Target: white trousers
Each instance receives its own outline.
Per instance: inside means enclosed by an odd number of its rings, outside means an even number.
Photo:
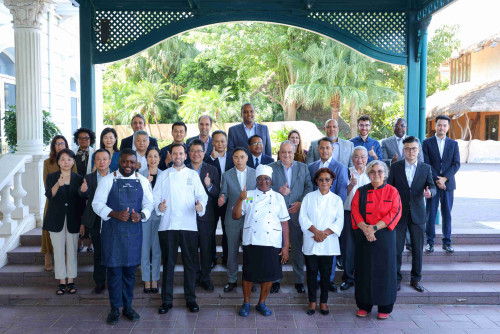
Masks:
[[[63,229],[59,232],[49,232],[54,251],[54,266],[55,278],[60,280],[68,278],[77,278],[77,257],[78,237],[78,233],[69,233],[67,229],[67,222],[65,218]]]

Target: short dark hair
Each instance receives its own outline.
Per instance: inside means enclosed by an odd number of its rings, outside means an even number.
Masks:
[[[150,151],[154,150],[157,151],[158,154],[161,158],[161,152],[159,148],[155,146],[156,147],[149,147],[146,151],[145,156],[147,157]]]
[[[225,132],[222,130],[217,130],[212,133],[212,139],[215,135],[222,134],[226,139],[227,141],[227,136],[226,132]]]
[[[71,149],[67,148],[64,149],[58,152],[56,159],[57,163],[58,162],[62,154],[66,154],[74,160],[75,158],[75,154]]]
[[[201,115],[198,119],[198,124],[199,124],[202,118],[208,118],[210,121],[210,125],[214,124],[213,123],[213,118],[209,115]]]
[[[332,181],[334,181],[336,178],[336,174],[328,168],[321,168],[317,170],[314,175],[313,178],[314,183],[318,186],[317,180],[322,173],[327,173],[332,177]]]
[[[320,144],[320,142],[325,141],[329,142],[333,147],[333,141],[328,137],[325,137],[321,138],[318,142],[318,147]]]
[[[132,124],[134,119],[138,117],[142,119],[144,123],[146,123],[146,119],[145,118],[142,114],[138,113],[139,114],[135,114],[131,119],[131,124]]]
[[[96,137],[94,132],[92,130],[83,127],[78,129],[74,132],[74,143],[78,145],[78,143],[79,135],[82,133],[86,133],[89,135],[90,139],[90,146],[94,145]]]
[[[260,136],[258,135],[254,135],[249,138],[248,139],[248,145],[251,145],[253,139],[256,138],[260,138],[262,142],[263,140],[264,139]]]
[[[183,147],[185,155],[186,153],[187,155],[187,152],[186,145],[182,143],[172,143],[169,149],[169,150],[172,155],[173,149],[173,148],[178,147]]]
[[[244,103],[241,107],[240,113],[242,112],[244,107],[248,105],[252,106],[252,107],[254,110],[255,112],[255,109],[252,103],[248,102]]]
[[[448,116],[444,115],[438,115],[435,119],[435,123],[437,123],[439,119],[440,120],[444,120],[448,121],[448,124],[452,123],[451,122],[451,120]]]
[[[110,159],[111,157],[111,155],[109,151],[105,149],[101,148],[97,150],[94,153],[94,160],[95,158],[97,154],[97,153],[101,153],[106,152],[108,155]]]
[[[185,123],[181,121],[176,121],[178,122],[174,122],[172,125],[172,128],[171,128],[173,132],[175,126],[182,126],[184,127],[186,132],[187,132],[187,127]]]
[[[239,151],[243,151],[248,157],[248,153],[246,149],[242,147],[235,147],[233,150],[232,155],[234,156],[235,153]]]
[[[362,121],[369,121],[371,124],[371,119],[369,115],[361,115],[357,120],[357,124],[358,124]]]
[[[115,137],[116,141],[114,145],[113,144],[113,149],[114,151],[118,151],[118,138],[116,130],[113,128],[108,127],[104,129],[103,129],[100,136],[100,148],[102,149],[106,148],[105,147],[103,140],[103,137],[109,133],[113,133],[113,134]]]
[[[125,155],[132,155],[136,157],[137,159],[137,155],[136,151],[130,148],[123,148],[120,152],[120,159]]]
[[[191,149],[192,146],[198,145],[202,147],[203,152],[205,152],[205,145],[203,141],[197,138],[195,139],[193,139],[190,143],[189,148]]]
[[[412,143],[416,143],[420,145],[420,140],[417,138],[413,136],[409,136],[407,137],[403,140],[403,144]]]

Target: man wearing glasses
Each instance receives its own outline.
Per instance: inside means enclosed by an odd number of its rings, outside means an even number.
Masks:
[[[371,129],[371,120],[370,116],[366,115],[362,115],[357,120],[359,135],[349,140],[354,144],[354,147],[359,146],[365,147],[368,151],[368,163],[374,160],[381,160],[383,157],[381,147],[378,141],[370,137],[369,133]]]
[[[259,164],[267,165],[275,161],[271,156],[267,156],[263,151],[263,142],[262,138],[258,135],[252,135],[248,140],[248,144],[249,152],[251,153],[247,162],[247,166],[253,168],[257,168]]]
[[[381,148],[384,161],[389,166],[393,163],[397,161],[403,160],[405,156],[403,148],[403,141],[407,138],[406,134],[407,128],[407,124],[405,118],[398,118],[393,125],[394,135],[381,141]],[[418,158],[418,162],[424,162],[422,151],[423,150],[419,149]]]

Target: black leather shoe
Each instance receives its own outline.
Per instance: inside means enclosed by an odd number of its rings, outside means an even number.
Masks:
[[[454,253],[454,250],[452,246],[450,245],[443,245],[442,247],[446,252],[447,253]]]
[[[172,308],[172,304],[168,304],[164,303],[159,307],[158,312],[160,314],[166,314],[169,310],[170,309]]]
[[[300,284],[302,283],[298,284],[295,284],[295,288],[298,293],[305,293],[305,291],[304,284]]]
[[[328,310],[324,310],[320,309],[320,314],[324,315],[328,315],[329,314],[329,310],[327,309]]]
[[[106,323],[110,325],[114,325],[118,323],[120,315],[119,310],[120,309],[111,309],[107,317]]]
[[[93,289],[91,293],[94,294],[103,294],[104,290],[105,290],[105,286],[95,286],[95,288]]]
[[[270,292],[271,293],[275,293],[279,292],[280,288],[280,283],[278,282],[274,282],[271,287]]]
[[[353,282],[343,282],[340,287],[340,290],[345,291],[350,289],[354,284]]]
[[[407,250],[411,252],[412,250],[412,249],[411,245],[406,244],[408,245],[405,246],[406,250]]]
[[[337,292],[337,287],[335,283],[330,283],[329,290],[329,291],[333,292]]]
[[[309,309],[305,312],[309,315],[311,315],[315,314],[315,309]]]
[[[343,270],[344,268],[344,266],[342,258],[337,258],[336,262],[336,266],[339,270]]]
[[[199,312],[199,307],[197,303],[195,302],[189,302],[191,303],[187,303],[186,306],[188,308],[190,312],[194,313]]]
[[[127,309],[124,309],[122,312],[125,317],[131,321],[135,322],[139,320],[140,319],[140,315],[133,309],[131,308]]]
[[[211,281],[206,281],[208,282],[201,282],[200,285],[203,289],[210,292],[214,291],[214,286]]]
[[[434,246],[431,244],[427,244],[426,248],[425,246],[425,250],[427,253],[431,253],[434,252]]]
[[[399,282],[401,281],[397,282],[397,291],[400,291],[401,289],[401,282]]]
[[[230,283],[226,284],[226,286],[224,288],[224,292],[230,292],[234,290],[237,286],[237,284],[235,281],[234,283]]]
[[[419,282],[413,281],[411,283],[410,281],[410,286],[412,286],[416,291],[420,292],[424,292],[424,288]]]

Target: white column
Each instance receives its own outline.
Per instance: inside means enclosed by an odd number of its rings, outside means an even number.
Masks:
[[[41,154],[43,149],[43,123],[41,101],[41,58],[40,35],[40,20],[42,15],[47,8],[48,0],[4,0],[4,4],[10,11],[13,17],[13,22],[15,34],[15,55],[16,89],[17,133],[17,153],[22,154]]]

